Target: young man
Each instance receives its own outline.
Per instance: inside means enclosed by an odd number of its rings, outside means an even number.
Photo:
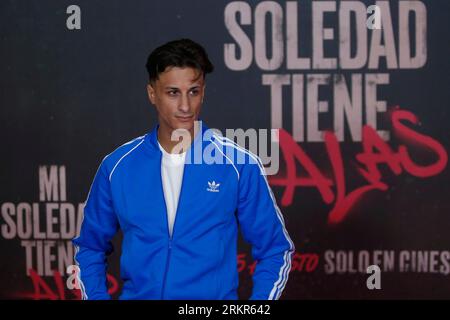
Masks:
[[[149,74],[148,95],[158,114],[158,124],[148,133],[121,146],[104,158],[97,172],[88,195],[79,237],[73,240],[76,250],[75,260],[79,267],[80,285],[84,299],[109,299],[106,283],[106,256],[112,252],[111,240],[120,227],[123,233],[121,264],[121,278],[125,281],[120,299],[237,299],[238,278],[237,263],[237,246],[238,226],[240,226],[244,239],[252,245],[252,254],[257,263],[253,278],[252,299],[279,299],[288,279],[294,246],[285,228],[283,219],[269,186],[259,159],[230,140],[212,133],[206,139],[207,126],[197,121],[205,92],[205,76],[214,69],[204,49],[198,44],[187,38],[167,43],[153,51],[148,58],[146,67]],[[208,149],[215,161],[198,161],[198,154]],[[250,161],[236,161],[242,156]]]

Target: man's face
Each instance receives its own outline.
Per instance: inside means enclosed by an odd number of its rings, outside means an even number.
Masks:
[[[159,78],[153,83],[147,85],[148,96],[151,102],[157,109],[160,127],[166,132],[171,132],[177,129],[186,129],[193,133],[194,123],[198,118],[203,100],[205,85],[202,72],[196,69],[188,67],[181,68],[177,67],[168,67],[164,72],[159,74]]]

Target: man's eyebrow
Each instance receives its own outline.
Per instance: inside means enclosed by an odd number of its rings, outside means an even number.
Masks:
[[[179,90],[179,88],[174,86],[166,86],[165,89]],[[196,84],[192,86],[189,89],[189,90],[201,87],[201,85],[200,84]]]

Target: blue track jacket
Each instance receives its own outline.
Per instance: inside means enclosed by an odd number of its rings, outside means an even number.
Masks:
[[[120,299],[184,299],[189,300],[212,299],[237,299],[238,278],[237,261],[238,225],[245,240],[251,244],[253,257],[257,262],[253,277],[253,288],[251,299],[278,299],[285,287],[290,270],[294,246],[284,226],[284,220],[269,185],[259,158],[228,139],[213,133],[203,122],[187,152],[182,184],[172,237],[169,236],[168,225],[161,175],[161,154],[157,139],[158,124],[147,134],[122,145],[103,159],[96,174],[86,201],[83,220],[79,236],[72,241],[75,247],[75,261],[79,267],[79,280],[83,299],[110,299],[106,282],[107,257],[113,250],[111,240],[120,227],[123,233],[120,275],[124,282]],[[213,163],[199,160],[198,154],[207,154],[214,159]]]

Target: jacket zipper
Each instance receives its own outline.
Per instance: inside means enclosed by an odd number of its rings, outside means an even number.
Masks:
[[[165,288],[167,278],[168,270],[170,262],[171,251],[172,247],[172,239],[173,238],[169,237],[168,250],[168,252],[166,260],[166,264],[163,281],[161,295],[161,300],[164,300]]]
[[[170,264],[170,258],[172,249],[173,235],[174,237],[176,223],[180,206],[180,201],[182,196],[184,183],[185,171],[186,167],[183,163],[183,172],[181,185],[179,197],[176,211],[175,215],[174,224],[172,230],[172,235],[170,235],[169,226],[168,227],[167,207],[165,198],[164,194],[164,190],[161,173],[162,155],[161,152],[160,163],[160,172],[159,176],[160,176],[161,187],[163,194],[164,203],[165,211],[165,217],[167,229],[168,239],[168,252],[166,260],[166,264],[164,274],[162,287],[161,294],[161,300],[164,300],[165,294],[165,289],[167,278],[168,271]]]

